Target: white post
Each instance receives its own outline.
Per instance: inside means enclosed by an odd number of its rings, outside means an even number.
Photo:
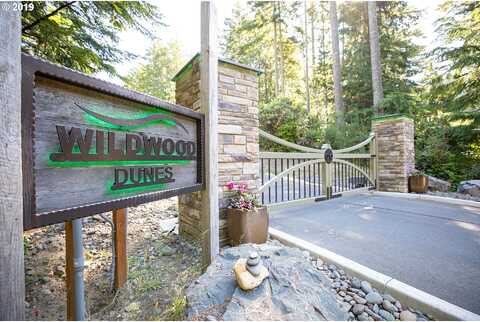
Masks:
[[[21,33],[21,23],[19,11],[14,11],[13,6],[19,3],[5,2],[0,7],[0,135],[1,139],[0,148],[0,320],[24,320],[25,293],[24,274],[23,234],[22,164],[21,135],[21,57],[20,53]]]
[[[201,109],[205,116],[205,174],[206,190],[202,194],[202,211],[201,216],[203,252],[203,262],[204,266],[210,264],[219,252],[219,210],[218,187],[218,94],[218,84],[217,25],[216,8],[213,1],[203,1],[201,4],[201,28],[200,85],[201,92],[200,93]]]

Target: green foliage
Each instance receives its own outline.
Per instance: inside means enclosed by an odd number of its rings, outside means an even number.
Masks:
[[[180,46],[178,42],[171,42],[164,45],[157,40],[148,51],[146,55],[146,62],[129,73],[125,78],[125,85],[130,88],[168,101],[175,101],[175,83],[170,80],[180,69],[185,61],[181,54]]]
[[[279,98],[265,105],[260,108],[260,125],[263,130],[291,142],[297,143],[297,138],[301,136],[301,123],[306,117],[305,111],[297,106],[294,106],[289,98]],[[269,142],[263,142],[265,150],[269,151],[276,148]]]
[[[441,7],[445,15],[438,21],[438,29],[441,36],[442,44],[430,54],[434,60],[429,76],[426,80],[429,89],[422,97],[426,107],[419,113],[416,124],[417,128],[416,148],[417,154],[417,163],[428,172],[453,182],[454,186],[460,181],[475,178],[480,178],[480,109],[479,105],[480,97],[480,29],[480,4],[476,2],[462,2],[446,1]]]
[[[381,102],[381,106],[384,111],[384,115],[395,114],[401,114],[412,115],[414,114],[419,103],[418,98],[416,95],[408,93],[396,92],[390,92],[385,96],[383,101]]]
[[[260,101],[267,103],[274,99],[279,95],[288,97],[293,100],[301,99],[297,93],[302,92],[301,85],[301,67],[297,58],[299,54],[298,35],[287,23],[295,18],[299,2],[279,2],[267,1],[257,2],[246,2],[246,5],[238,4],[234,10],[232,18],[228,18],[226,22],[226,32],[222,44],[225,56],[240,62],[262,69],[264,72],[261,76],[259,81]],[[275,91],[275,76],[279,78],[277,93]],[[275,48],[278,52],[275,57]]]
[[[331,144],[346,145],[367,137],[370,131],[372,95],[368,22],[366,3],[358,2],[345,2],[339,6],[340,26],[340,39],[342,50],[343,90],[346,109],[346,128],[340,132],[334,127],[333,98],[333,89],[330,18],[327,3],[312,3],[308,11],[309,28],[313,26],[314,33],[307,29],[307,44],[304,39],[305,32],[302,19],[303,5],[297,2],[283,3],[277,8],[273,2],[249,3],[246,10],[237,9],[232,19],[227,22],[227,32],[224,42],[224,49],[227,55],[246,64],[252,64],[265,70],[265,74],[260,80],[260,100],[263,118],[268,124],[261,123],[264,128],[278,131],[273,133],[287,140],[293,140],[298,143],[320,145],[328,139]],[[405,2],[378,2],[378,11],[382,66],[385,95],[384,107],[388,113],[405,113],[411,111],[415,103],[416,84],[410,79],[418,73],[418,55],[422,49],[411,40],[419,34],[416,25],[420,15]],[[311,99],[313,108],[311,117],[306,115],[303,107],[305,103],[305,81],[299,57],[307,45],[312,67],[310,82]],[[276,96],[273,90],[275,81],[275,45],[280,49],[280,82],[285,79],[285,88],[280,87],[280,93]],[[275,34],[275,22],[278,26]],[[284,32],[279,35],[280,28]]]
[[[405,2],[399,1],[397,2],[377,2],[377,11],[381,53],[382,77],[385,98],[388,102],[383,103],[384,108],[388,104],[389,110],[384,113],[400,113],[407,108],[402,100],[406,98],[410,100],[411,95],[415,93],[417,86],[411,79],[419,72],[419,64],[418,57],[422,48],[413,43],[413,37],[420,35],[416,25],[420,14]],[[341,32],[344,38],[344,59],[342,72],[344,81],[344,96],[347,113],[355,113],[359,110],[370,110],[373,104],[368,26],[367,2],[345,2],[341,7]],[[369,118],[363,121],[369,122]]]
[[[150,35],[150,27],[161,24],[161,16],[154,5],[147,3],[135,1],[44,1],[42,2],[35,2],[34,11],[22,11],[22,51],[82,72],[89,73],[105,71],[112,75],[117,75],[113,64],[130,60],[135,55],[118,49],[119,33],[128,29],[136,30],[144,34]]]
[[[348,147],[358,143],[366,139],[369,133],[369,127],[363,127],[357,123],[348,123],[345,127],[340,130],[334,125],[330,125],[322,122],[316,115],[307,113],[306,109],[302,106],[293,104],[288,98],[279,98],[267,104],[260,107],[260,124],[263,130],[276,136],[286,140],[300,145],[317,148],[321,148],[322,144],[327,143],[331,145],[334,149],[338,149]],[[260,144],[261,150],[266,151],[289,151],[289,149],[267,140],[261,139]]]
[[[343,94],[346,110],[346,126],[340,130],[334,127],[330,16],[327,3],[312,3],[308,10],[309,28],[313,26],[313,30],[304,30],[302,2],[283,3],[279,8],[269,1],[258,4],[250,3],[245,11],[238,8],[233,18],[228,23],[224,46],[227,55],[242,62],[265,69],[266,73],[260,81],[260,124],[264,130],[286,140],[306,146],[318,147],[327,142],[337,149],[351,146],[364,140],[371,130],[372,104],[373,103],[367,6],[366,2],[344,2],[339,5],[339,34],[341,51]],[[387,2],[377,2],[384,98],[381,104],[385,114],[408,114],[415,117],[416,166],[429,174],[451,181],[454,187],[461,180],[480,177],[480,12],[480,2],[466,2],[446,1],[441,7],[444,13],[437,26],[443,43],[431,53],[426,53],[414,40],[420,33],[417,24],[422,15],[405,1]],[[310,88],[313,110],[309,115],[305,109],[305,77],[302,73],[305,65],[301,58],[307,45],[311,65]],[[273,143],[261,140],[261,150],[282,151],[286,149]],[[276,72],[287,83],[276,96],[274,88]],[[279,62],[280,70],[276,71],[275,48],[280,50]]]

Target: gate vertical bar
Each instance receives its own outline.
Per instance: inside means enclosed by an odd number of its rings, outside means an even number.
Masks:
[[[332,198],[333,195],[332,190],[333,169],[333,163],[326,163],[326,173],[327,177],[326,182],[327,185],[328,199]]]
[[[281,193],[282,203],[284,200],[284,189],[283,176],[281,179]],[[279,172],[283,172],[284,169],[283,164],[283,160],[284,160],[282,157],[281,162],[281,171]]]
[[[327,170],[326,163],[322,162],[320,165],[321,181],[321,193],[324,194],[327,199],[328,199],[328,192],[327,185],[328,187],[327,180]]]

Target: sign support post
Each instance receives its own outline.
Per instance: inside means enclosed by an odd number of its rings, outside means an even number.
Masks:
[[[67,298],[67,320],[81,321],[85,319],[84,279],[83,278],[84,263],[82,235],[82,219],[80,218],[65,223],[66,239],[66,276]]]
[[[23,239],[22,162],[21,121],[21,58],[20,54],[21,26],[20,11],[14,11],[13,6],[20,3],[14,2],[6,2],[0,8],[0,67],[0,135],[2,142],[0,149],[0,320],[24,320],[25,299]]]
[[[200,93],[201,109],[205,116],[205,175],[206,189],[202,194],[202,205],[201,222],[203,263],[204,267],[210,264],[219,252],[219,210],[218,187],[218,67],[217,44],[217,20],[215,3],[212,1],[201,1],[201,55],[200,78]]]
[[[114,210],[112,214],[112,218],[114,230],[115,256],[114,284],[114,288],[117,290],[121,288],[126,282],[128,277],[127,245],[127,221],[128,209],[126,208],[122,208],[124,209]]]

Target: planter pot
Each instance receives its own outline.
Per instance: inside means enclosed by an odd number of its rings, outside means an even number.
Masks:
[[[269,222],[267,209],[265,206],[251,210],[236,209],[232,208],[227,209],[227,224],[230,241],[233,246],[246,243],[254,243],[258,244],[265,243],[268,237],[268,228]]]
[[[409,186],[409,192],[420,193],[424,193],[427,191],[428,187],[428,177],[424,175],[416,175],[414,176],[410,176],[408,180]]]

